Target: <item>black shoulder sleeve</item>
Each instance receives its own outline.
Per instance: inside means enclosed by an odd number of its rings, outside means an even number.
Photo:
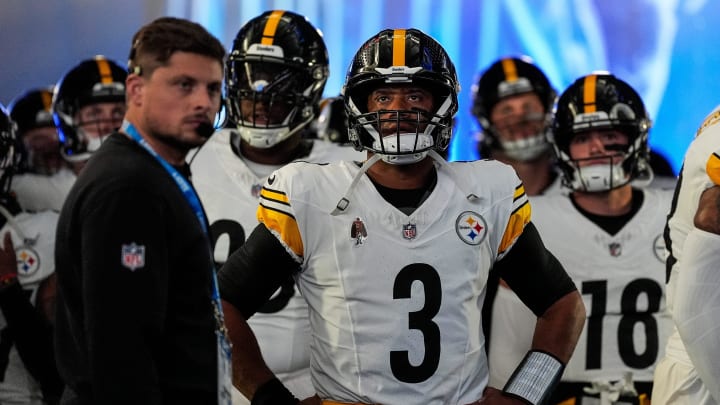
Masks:
[[[535,315],[540,316],[556,301],[577,288],[560,263],[545,247],[535,226],[531,222],[526,225],[525,229],[507,255],[495,264],[493,271],[497,271],[500,277],[504,279],[521,300],[532,310]]]
[[[289,277],[299,270],[299,265],[274,235],[263,224],[259,224],[253,231],[244,244],[230,255],[218,274],[219,291],[223,300],[227,301],[237,308],[246,319],[256,312]]]

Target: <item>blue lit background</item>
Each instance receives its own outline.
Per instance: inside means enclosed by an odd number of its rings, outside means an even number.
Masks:
[[[654,123],[650,136],[651,146],[669,159],[674,169],[679,170],[683,154],[701,121],[720,100],[720,80],[716,73],[720,65],[720,28],[720,2],[705,0],[282,0],[127,0],[121,2],[92,2],[85,0],[4,0],[0,16],[0,53],[4,58],[0,65],[0,101],[6,104],[23,90],[54,82],[72,65],[95,54],[104,54],[123,63],[126,58],[131,36],[139,26],[161,15],[185,17],[203,24],[229,47],[241,24],[268,9],[287,9],[303,14],[324,33],[331,60],[331,73],[325,96],[339,94],[347,66],[358,47],[368,38],[384,28],[419,28],[436,38],[446,49],[456,64],[462,87],[456,132],[450,151],[450,159],[463,160],[476,158],[475,140],[476,124],[470,113],[471,87],[478,73],[499,57],[522,54],[532,57],[546,72],[557,90],[561,91],[576,78],[596,70],[609,70],[632,85],[641,93]]]

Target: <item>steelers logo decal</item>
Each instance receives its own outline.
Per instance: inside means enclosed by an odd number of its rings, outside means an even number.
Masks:
[[[487,235],[487,225],[484,219],[481,215],[471,211],[466,211],[461,213],[456,220],[455,229],[457,234],[462,241],[470,245],[478,245],[483,242]]]
[[[18,275],[23,276],[28,276],[34,274],[39,268],[40,264],[40,260],[38,254],[31,248],[27,246],[21,246],[16,249],[17,267]]]

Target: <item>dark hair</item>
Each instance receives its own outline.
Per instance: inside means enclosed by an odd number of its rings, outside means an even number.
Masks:
[[[172,17],[161,17],[140,28],[133,37],[128,63],[128,73],[151,75],[158,66],[165,66],[173,54],[177,52],[185,52],[197,54],[216,59],[222,66],[224,63],[225,51],[224,47],[220,41],[199,24],[188,20]]]

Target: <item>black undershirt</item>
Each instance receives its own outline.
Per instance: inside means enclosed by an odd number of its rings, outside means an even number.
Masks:
[[[576,202],[572,194],[571,194],[570,198],[574,206],[581,214],[611,235],[617,234],[633,217],[639,210],[642,205],[645,196],[641,190],[633,188],[632,191],[632,197],[631,208],[628,213],[617,216],[609,216],[593,214],[580,207]]]
[[[421,188],[413,189],[395,189],[386,187],[378,183],[368,176],[378,191],[385,200],[407,215],[409,215],[422,204],[432,192],[437,182],[437,174],[435,170],[432,170],[431,174],[427,181]]]

